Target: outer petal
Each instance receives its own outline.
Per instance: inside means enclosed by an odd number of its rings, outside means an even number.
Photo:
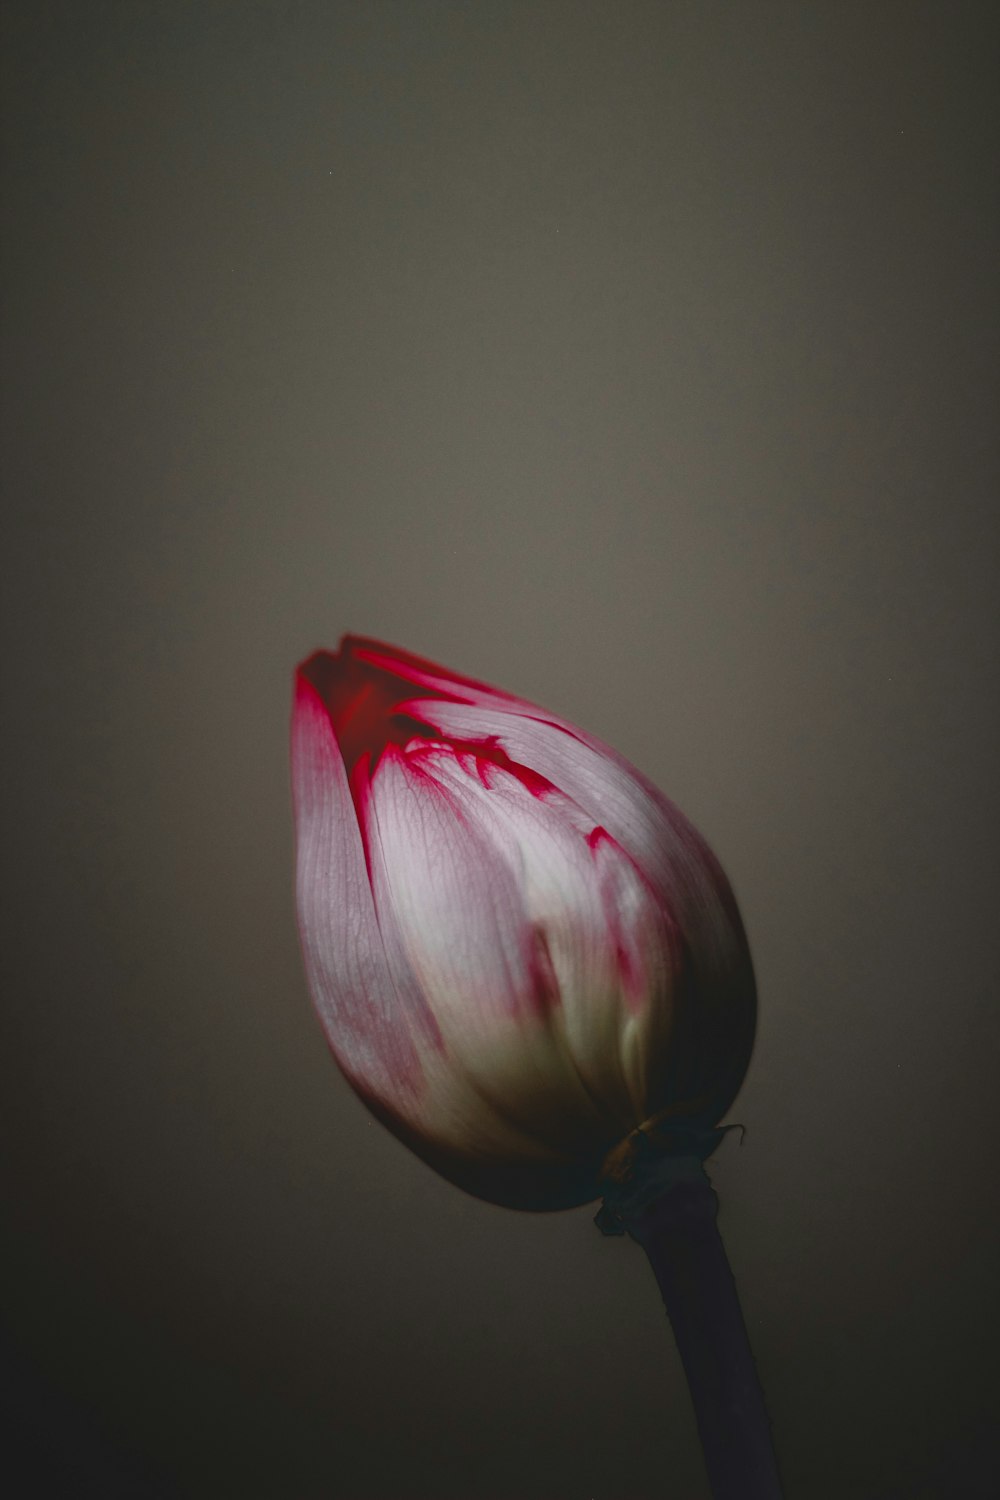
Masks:
[[[364,850],[344,767],[325,707],[309,682],[298,676],[292,721],[292,781],[297,840],[297,906],[304,963],[313,999],[332,1048],[343,1071],[365,1093],[387,1102],[416,1097],[424,1087],[417,1042],[433,1046],[437,1035],[434,1019],[406,971],[390,969],[379,929],[366,869]]]
[[[597,740],[558,722],[496,701],[487,706],[421,698],[420,716],[455,741],[496,743],[514,761],[545,777],[576,803],[628,853],[651,884],[676,926],[686,952],[684,983],[681,988],[669,1059],[651,1058],[659,1076],[650,1078],[647,1096],[650,1113],[688,1103],[701,1120],[714,1112],[715,1120],[729,1106],[744,1075],[753,1042],[756,1001],[752,964],[738,910],[726,877],[707,844],[679,810],[619,754]]]
[[[515,696],[477,680],[461,675],[421,657],[369,638],[345,636],[340,643],[340,651],[357,660],[393,673],[403,681],[409,681],[433,694],[439,693],[465,702],[485,704],[496,702],[520,709],[533,707]]]
[[[403,711],[419,712],[421,717],[453,740],[475,742],[497,741],[510,758],[546,778],[612,835],[661,891],[695,906],[711,881],[705,861],[707,847],[688,820],[622,757],[608,747],[553,720],[527,714],[509,705],[484,706],[428,699],[401,704]]]
[[[487,842],[468,825],[456,800],[420,768],[419,763],[390,747],[383,756],[372,782],[371,820],[373,877],[380,911],[389,903],[410,963],[426,995],[432,996],[436,1021],[449,1035],[466,1029],[477,1039],[488,1038],[490,1025],[499,1016],[520,1014],[532,1004],[532,986],[524,912],[513,877]]]
[[[422,757],[438,781],[460,798],[466,819],[474,821],[513,874],[532,927],[543,944],[557,995],[551,1022],[561,1029],[563,1045],[610,1128],[629,1129],[642,1118],[643,1075],[635,1040],[669,1032],[674,943],[668,919],[649,886],[624,851],[571,801],[556,789],[533,793],[518,777],[499,766],[457,754],[448,746],[430,746]]]
[[[615,1132],[596,1107],[553,1025],[550,1009],[557,1000],[538,951],[538,933],[526,908],[517,874],[473,817],[461,785],[444,786],[420,766],[421,758],[388,750],[372,782],[371,839],[372,876],[383,933],[393,924],[406,959],[431,1004],[444,1046],[440,1057],[427,1064],[428,1094],[414,1120],[429,1138],[458,1151],[498,1156],[520,1153],[539,1159],[559,1159],[583,1140]]]

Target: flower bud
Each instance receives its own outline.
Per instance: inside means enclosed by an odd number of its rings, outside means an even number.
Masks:
[[[297,843],[297,902],[303,958],[313,999],[338,1066],[373,1113],[415,1152],[452,1182],[489,1201],[526,1209],[566,1208],[599,1197],[638,1137],[705,1136],[729,1106],[743,1078],[754,1036],[755,988],[747,942],[731,890],[716,859],[691,824],[647,779],[607,745],[537,706],[376,641],[347,636],[336,654],[317,652],[297,669],[292,731],[292,770]]]

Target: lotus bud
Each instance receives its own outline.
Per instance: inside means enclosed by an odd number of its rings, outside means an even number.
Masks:
[[[450,1181],[487,1201],[523,1209],[563,1209],[592,1200],[627,1173],[637,1143],[708,1142],[740,1086],[753,1044],[755,989],[749,949],[733,895],[718,861],[684,815],[620,754],[569,722],[527,701],[373,640],[346,636],[336,653],[316,652],[297,670],[292,732],[293,795],[297,838],[297,905],[304,962],[312,997],[336,1061],[367,1107],[410,1148]]]

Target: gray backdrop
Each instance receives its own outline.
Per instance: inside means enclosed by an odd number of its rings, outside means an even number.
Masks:
[[[731,874],[751,936],[762,996],[757,1050],[715,1176],[791,1500],[985,1496],[996,1408],[997,730],[997,6],[908,0],[608,3],[22,2],[3,5],[6,961],[4,1066],[6,1417],[32,1473],[7,1493],[311,1500],[702,1500],[706,1493],[687,1392],[650,1273],[638,1246],[600,1238],[587,1210],[532,1218],[463,1198],[370,1121],[331,1062],[304,989],[294,922],[286,744],[293,663],[346,630],[373,634],[545,703],[620,747],[695,819]]]

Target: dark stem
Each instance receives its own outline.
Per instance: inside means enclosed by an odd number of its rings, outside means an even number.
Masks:
[[[658,1283],[687,1376],[714,1500],[781,1500],[781,1489],[767,1411],[734,1281],[716,1221],[718,1200],[707,1179],[678,1184],[627,1220],[628,1231],[645,1249]]]

